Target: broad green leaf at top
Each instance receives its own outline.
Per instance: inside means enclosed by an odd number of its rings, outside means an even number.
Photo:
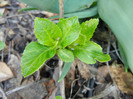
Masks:
[[[5,47],[5,43],[1,41],[0,42],[0,50],[1,50]]]
[[[62,48],[64,48],[69,45],[76,40],[79,36],[80,30],[81,32],[80,25],[78,19],[78,18],[76,15],[75,17],[67,18],[68,19],[63,19],[59,20],[58,24],[57,24],[60,29],[61,29],[62,33],[62,37],[60,41],[60,46],[61,44]]]
[[[120,45],[120,53],[122,57],[123,62],[124,60],[124,65],[125,65],[127,69],[128,65],[130,69],[133,74],[133,0],[97,0],[98,2],[98,11],[99,15],[103,21],[107,24],[108,24],[108,25],[115,35],[116,38]],[[113,8],[112,6],[113,4]]]
[[[73,51],[76,56],[82,61],[88,64],[94,64],[96,61],[97,60],[100,62],[105,62],[110,60],[110,56],[107,54],[103,54],[102,49],[99,45],[91,41],[87,41],[89,42],[85,42],[87,43],[83,46],[76,46],[74,47],[74,51]]]
[[[37,18],[39,17],[35,18],[35,28],[34,26],[35,30],[35,34],[37,39],[39,43],[44,45],[51,46],[55,45],[57,41],[62,35],[60,28],[54,23],[47,19],[41,18]]]
[[[59,57],[59,58],[65,62],[70,62],[74,61],[74,56],[72,51],[67,49],[59,49],[58,51],[57,49],[57,53]]]
[[[23,76],[26,77],[30,75],[36,71],[43,65],[45,61],[51,58],[55,55],[56,51],[56,50],[51,47],[48,47],[40,44],[36,42],[30,42],[32,43],[28,44],[24,51],[21,61],[21,68]]]
[[[55,13],[59,13],[59,1],[57,0],[18,0],[25,3],[28,5],[38,9],[41,10]],[[94,2],[97,0],[63,0],[64,4],[64,13],[68,13],[80,11],[84,10],[90,7],[93,3]]]

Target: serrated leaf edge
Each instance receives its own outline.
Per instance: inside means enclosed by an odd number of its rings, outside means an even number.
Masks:
[[[41,54],[42,56],[45,52],[50,50],[52,48],[48,48],[50,49],[46,50],[39,55],[34,61],[31,65],[25,68],[24,69],[24,70],[22,68],[22,73],[24,77],[26,77],[30,75],[35,72],[35,71],[31,73],[30,72],[27,76],[27,72],[28,74],[29,70],[24,74],[23,71],[25,71],[25,69],[28,69],[26,68],[30,69],[36,60],[41,57]],[[37,70],[41,67],[44,63],[46,60],[45,59],[43,63],[42,64],[42,65],[39,66]],[[54,56],[54,55],[53,54],[53,56]],[[22,56],[22,58],[23,58],[23,57]]]

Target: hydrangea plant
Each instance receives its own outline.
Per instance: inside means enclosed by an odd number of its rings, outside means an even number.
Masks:
[[[76,57],[82,61],[83,62],[89,64],[95,64],[96,62],[96,60],[100,62],[105,62],[110,60],[110,56],[108,54],[104,54],[102,51],[102,48],[96,43],[92,41],[90,41],[97,26],[99,22],[99,20],[97,19],[91,19],[88,21],[84,22],[81,24],[79,24],[78,17],[76,16],[68,18],[60,18],[58,23],[57,24],[57,25],[51,21],[47,19],[35,17],[35,25],[34,29],[36,38],[37,38],[38,42],[32,42],[27,45],[24,51],[21,61],[22,69],[22,73],[24,77],[26,77],[32,74],[40,68],[44,63],[44,62],[53,57],[54,57],[56,53],[60,59],[65,62],[69,64],[71,62],[73,62]],[[63,72],[68,70],[64,68]],[[65,68],[68,66],[67,65],[63,67]]]

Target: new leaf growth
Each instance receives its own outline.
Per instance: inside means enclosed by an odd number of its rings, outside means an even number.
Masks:
[[[103,54],[102,49],[99,45],[92,41],[90,41],[97,26],[99,22],[99,20],[97,19],[92,19],[83,23],[80,26],[77,15],[76,17],[66,18],[68,19],[61,18],[58,23],[57,25],[49,20],[48,19],[40,18],[35,18],[35,35],[38,41],[39,42],[32,42],[29,44],[27,46],[24,51],[21,62],[22,68],[22,73],[24,77],[26,77],[32,74],[36,71],[43,65],[45,61],[55,56],[56,52],[60,59],[61,59],[65,62],[73,62],[76,57],[80,59],[82,61],[88,64],[94,64],[96,61],[105,62],[110,60],[110,56],[107,54]]]

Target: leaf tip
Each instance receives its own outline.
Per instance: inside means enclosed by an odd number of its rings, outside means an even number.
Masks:
[[[60,78],[58,81],[58,84],[61,80]]]
[[[35,17],[35,21],[41,18],[39,18],[39,17]]]

